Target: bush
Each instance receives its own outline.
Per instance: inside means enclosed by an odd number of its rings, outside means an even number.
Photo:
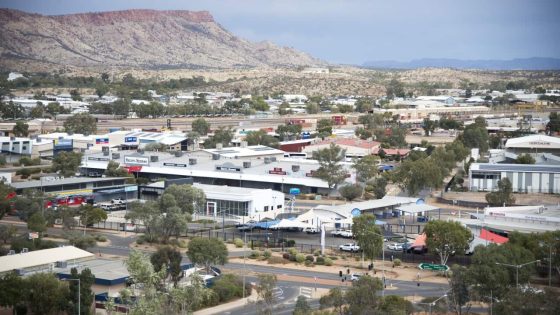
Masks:
[[[289,260],[293,262],[297,261],[296,260],[296,255],[291,255],[290,253],[289,258]]]
[[[325,261],[325,258],[320,256],[316,258],[316,262],[314,262],[318,265],[324,265]]]
[[[306,267],[310,267],[314,265],[312,261],[306,260],[305,259],[305,263],[304,263]]]
[[[17,238],[12,241],[10,249],[14,250],[18,254],[24,248],[28,248],[29,251],[44,249],[53,248],[58,247],[58,244],[54,242],[49,240],[39,239],[31,240],[27,239],[24,234],[24,236]]]
[[[291,255],[288,253],[283,253],[282,256],[283,259],[285,259],[289,260]]]
[[[338,259],[338,257],[336,256],[329,256],[330,259],[333,260],[333,261]]]
[[[263,254],[264,257],[268,259],[268,257],[269,259],[272,255],[270,250],[265,250]]]
[[[399,259],[397,258],[393,260],[393,261],[394,266],[398,266],[397,267],[402,265],[402,261]]]
[[[320,256],[321,255],[321,251],[322,250],[318,249],[314,251],[313,254],[315,256]]]
[[[325,258],[324,264],[326,265],[324,266],[331,266],[333,265],[333,261],[329,258]]]
[[[303,263],[305,260],[305,255],[300,253],[299,253],[295,255],[295,258],[296,262],[301,263]]]
[[[305,258],[306,261],[314,262],[315,260],[313,255],[307,255]]]
[[[268,259],[268,263],[271,264],[284,264],[286,263],[285,259],[278,257],[269,257]]]
[[[254,259],[256,259],[261,256],[261,252],[256,250],[254,252],[253,250],[249,256],[249,258]]]
[[[239,238],[235,238],[234,241],[234,245],[235,243],[236,248],[241,248],[245,245],[244,244],[243,240]]]
[[[286,245],[288,247],[294,247],[296,243],[295,240],[287,240]]]
[[[107,237],[103,235],[95,235],[94,237],[96,241],[101,242],[105,242],[107,241]]]
[[[224,274],[215,282],[211,288],[218,296],[219,302],[226,302],[234,298],[238,297],[242,297],[243,293],[243,284],[242,280],[239,276],[232,274]]]
[[[298,254],[298,253],[297,249],[293,248],[290,248],[286,251],[289,251],[287,252],[294,256]]]
[[[183,240],[176,239],[172,239],[168,241],[168,244],[171,245],[176,246],[182,248],[187,248],[187,243]]]

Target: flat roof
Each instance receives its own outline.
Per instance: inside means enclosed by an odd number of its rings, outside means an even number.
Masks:
[[[560,149],[560,138],[544,135],[538,134],[540,135],[531,135],[523,137],[508,139],[505,145],[506,148],[530,148],[553,149]]]
[[[399,206],[403,204],[415,203],[419,198],[399,197],[387,196],[381,199],[369,200],[360,202],[356,202],[339,205],[331,206],[325,206],[321,205],[316,207],[316,209],[328,210],[337,212],[343,214],[349,214],[352,210],[357,208],[362,211],[372,210],[377,209],[390,207],[395,206]]]
[[[228,158],[261,156],[266,155],[283,155],[285,152],[281,150],[266,146],[260,145],[254,145],[256,146],[238,147],[229,147],[218,149],[204,149],[203,151],[213,154],[219,154],[220,156]]]
[[[85,183],[100,182],[118,180],[126,180],[126,178],[120,177],[72,177],[68,178],[62,178],[51,180],[45,180],[47,179],[30,181],[18,182],[13,182],[9,184],[16,189],[35,188],[45,186],[51,186],[64,185]]]
[[[556,173],[560,173],[560,165],[549,165],[527,164],[501,164],[479,163],[473,163],[470,169],[474,171],[486,171],[505,172],[509,171],[514,172],[535,172]]]
[[[95,277],[95,283],[103,285],[112,285],[122,283],[130,276],[128,271],[123,261],[96,258],[98,259],[89,260],[80,262],[78,266],[69,264],[66,268],[54,268],[53,271],[63,278],[67,275],[70,275],[71,268],[77,268],[79,272],[86,268],[89,268]]]
[[[433,206],[426,204],[408,204],[406,205],[402,205],[397,208],[397,210],[403,211],[409,213],[414,213],[430,211],[437,210],[441,208]]]
[[[237,200],[252,200],[251,196],[255,194],[260,194],[264,191],[268,191],[278,194],[284,195],[283,193],[269,189],[250,188],[229,186],[221,185],[212,185],[196,183],[192,183],[194,187],[201,189],[205,192],[207,199],[226,199],[225,196],[235,196]],[[159,181],[146,186],[157,188],[164,189],[164,181]],[[279,202],[283,202],[283,200],[279,200]]]
[[[69,261],[74,260],[94,257],[94,254],[83,250],[73,246],[63,246],[61,247],[32,251],[30,252],[4,256],[0,257],[0,273],[2,273],[18,269],[22,269],[54,263],[58,261]]]

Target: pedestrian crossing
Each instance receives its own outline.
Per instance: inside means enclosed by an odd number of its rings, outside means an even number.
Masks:
[[[313,292],[313,288],[307,287],[300,287],[300,291],[299,295],[302,296],[306,297],[307,299],[311,299],[312,297]]]

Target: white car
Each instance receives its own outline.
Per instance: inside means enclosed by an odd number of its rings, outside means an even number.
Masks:
[[[344,244],[339,246],[339,249],[342,251],[353,252],[357,252],[361,249],[360,248],[358,245],[350,243],[346,244]]]
[[[389,244],[387,247],[388,249],[396,251],[402,251],[403,249],[403,244],[397,243],[392,243],[394,244]]]
[[[313,227],[308,227],[304,229],[304,233],[305,232],[308,234],[314,234],[319,233],[319,230],[317,228]]]
[[[339,234],[339,236],[346,238],[352,238],[353,236],[353,235],[352,231],[341,231]]]
[[[350,277],[350,281],[358,281],[361,277],[363,275],[359,274],[352,274]]]

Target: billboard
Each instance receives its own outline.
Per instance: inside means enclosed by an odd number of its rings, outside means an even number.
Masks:
[[[124,156],[124,157],[124,162],[125,164],[142,165],[149,165],[149,158],[147,157],[126,156]]]

